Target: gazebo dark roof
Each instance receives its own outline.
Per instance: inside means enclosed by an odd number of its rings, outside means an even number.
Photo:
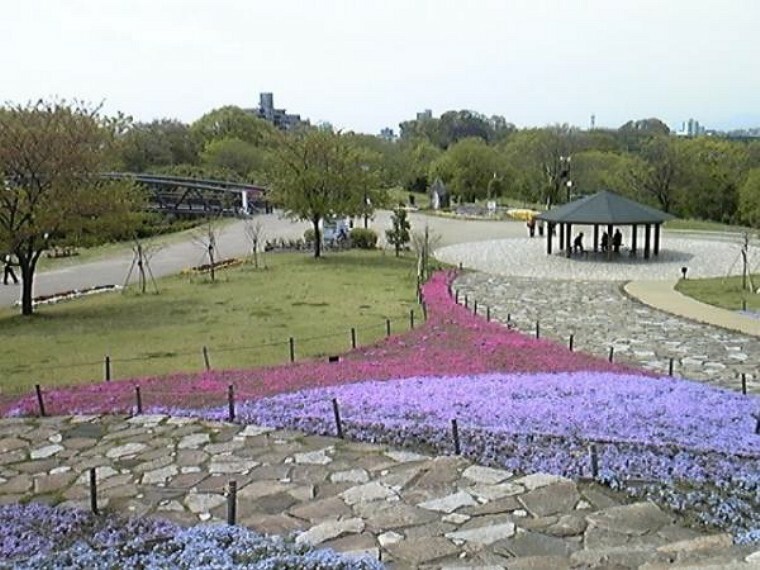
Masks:
[[[649,224],[659,224],[675,217],[669,214],[621,196],[610,191],[604,190],[552,209],[537,216],[538,219],[554,223],[616,225]]]

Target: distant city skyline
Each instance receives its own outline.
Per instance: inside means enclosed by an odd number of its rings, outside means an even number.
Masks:
[[[588,128],[593,114],[598,128],[617,128],[629,120],[657,117],[675,131],[691,118],[710,131],[760,127],[760,76],[753,72],[760,18],[760,3],[750,0],[471,0],[388,0],[377,4],[348,0],[299,1],[181,0],[26,0],[5,5],[0,23],[0,66],[3,72],[0,100],[15,103],[57,96],[104,103],[105,113],[121,111],[141,121],[172,117],[190,123],[212,109],[225,105],[255,108],[261,92],[273,92],[279,107],[316,123],[326,120],[338,128],[376,134],[430,108],[436,117],[449,110],[469,109],[488,116],[500,115],[520,128],[562,123]]]

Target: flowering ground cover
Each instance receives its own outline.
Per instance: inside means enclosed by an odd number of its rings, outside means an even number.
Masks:
[[[684,380],[665,378],[576,352],[549,340],[534,339],[477,316],[452,300],[448,290],[452,274],[438,273],[423,289],[428,320],[416,330],[343,355],[340,362],[304,361],[289,366],[176,375],[62,389],[45,393],[50,413],[129,411],[135,409],[134,387],[140,385],[145,410],[226,419],[227,386],[235,385],[238,421],[295,428],[311,432],[335,434],[331,399],[338,399],[347,437],[445,453],[453,451],[450,421],[458,420],[462,453],[480,463],[526,472],[542,471],[577,477],[591,476],[637,496],[648,497],[694,516],[698,521],[730,530],[739,542],[760,540],[760,435],[756,434],[760,403],[757,397],[741,395]],[[38,405],[33,394],[0,405],[0,413],[12,415],[35,414]],[[598,470],[593,474],[587,446],[595,444]]]
[[[528,337],[494,322],[489,322],[454,302],[447,291],[452,275],[441,272],[435,275],[423,288],[429,318],[412,331],[387,338],[375,344],[349,352],[336,363],[306,360],[290,365],[253,369],[185,373],[47,390],[43,387],[46,411],[51,414],[129,412],[135,407],[135,386],[140,385],[144,406],[161,405],[187,408],[212,405],[226,401],[228,385],[233,384],[239,399],[251,399],[311,387],[336,385],[370,379],[384,380],[414,376],[428,376],[478,374],[490,372],[595,371],[625,371],[641,374],[645,373],[580,353],[574,353],[553,341]],[[37,413],[37,400],[33,392],[24,396],[0,403],[0,415],[31,415]]]
[[[297,544],[293,539],[262,535],[240,527],[221,525],[203,525],[185,529],[165,521],[138,518],[98,517],[81,510],[58,508],[33,503],[25,505],[16,504],[0,506],[0,569],[26,569],[63,568],[88,570],[114,568],[190,569],[199,568],[264,570],[273,568],[284,569],[380,570],[383,565],[368,558],[349,558],[327,549],[318,550],[306,544]]]

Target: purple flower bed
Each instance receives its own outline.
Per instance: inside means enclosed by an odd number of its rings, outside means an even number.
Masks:
[[[64,568],[84,570],[122,568],[180,569],[211,568],[221,570],[309,569],[314,570],[380,570],[384,565],[367,558],[357,559],[345,557],[329,549],[318,550],[308,545],[295,543],[292,539],[261,535],[243,528],[224,525],[201,525],[186,530],[169,522],[150,519],[124,519],[116,517],[97,517],[80,510],[58,508],[37,504],[21,505],[0,506],[0,569],[17,569]]]
[[[760,435],[755,434],[756,415],[760,407],[760,399],[684,380],[599,372],[580,372],[552,374],[490,374],[450,377],[418,377],[378,382],[366,382],[298,391],[238,404],[238,421],[326,434],[336,433],[331,399],[338,399],[345,434],[351,438],[440,453],[452,453],[451,419],[458,421],[462,453],[480,463],[525,472],[549,472],[574,477],[591,477],[588,444],[595,443],[598,456],[598,478],[619,489],[636,482],[629,491],[655,498],[676,508],[705,507],[701,521],[731,529],[740,540],[760,528]],[[175,412],[225,420],[227,407],[204,410],[171,410]],[[690,485],[688,497],[676,489],[686,481]]]

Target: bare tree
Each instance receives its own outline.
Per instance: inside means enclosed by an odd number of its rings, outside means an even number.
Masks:
[[[259,267],[259,247],[264,237],[262,221],[249,218],[244,221],[244,232],[251,244],[253,261],[254,261],[254,266],[257,270]],[[266,267],[265,263],[263,259],[263,253],[262,255],[262,261]]]
[[[208,218],[207,224],[205,228],[197,233],[193,238],[194,242],[204,249],[203,257],[208,259],[209,273],[212,282],[215,282],[215,270],[218,257],[218,250],[217,243],[218,231],[216,219]]]

